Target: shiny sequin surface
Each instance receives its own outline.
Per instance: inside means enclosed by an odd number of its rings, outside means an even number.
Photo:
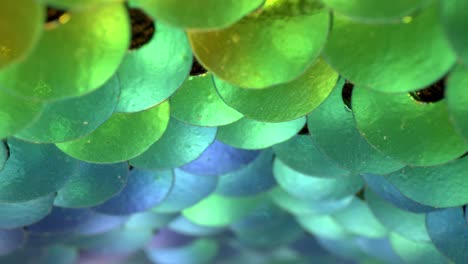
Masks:
[[[0,0],[0,264],[335,264],[468,264],[467,218],[468,185],[468,0],[88,0]]]

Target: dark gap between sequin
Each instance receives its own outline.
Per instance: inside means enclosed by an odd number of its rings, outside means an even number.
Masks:
[[[135,8],[129,8],[128,10],[131,22],[132,37],[131,42],[129,49],[131,50],[135,50],[140,48],[149,42],[153,37],[156,31],[155,23],[145,12],[139,9]]]
[[[298,135],[308,135],[310,134],[307,124],[307,122],[298,133]]]
[[[5,146],[6,150],[6,157],[7,161],[9,159],[11,154],[9,145],[8,145],[6,141],[2,141],[2,142]]]
[[[446,80],[446,76],[429,86],[423,89],[417,91],[411,92],[410,93],[413,99],[419,102],[426,103],[434,103],[439,101],[443,99],[444,97],[445,88]]]
[[[364,188],[363,188],[354,195],[361,200],[363,200],[364,202],[365,198],[364,193]]]
[[[190,72],[190,76],[196,76],[204,74],[208,72],[199,62],[195,57],[193,57],[193,61],[191,70]]]
[[[48,23],[58,22],[60,17],[65,14],[66,14],[67,11],[65,10],[58,9],[51,7],[47,7],[47,14],[45,22]]]
[[[348,81],[346,81],[342,89],[342,99],[345,105],[348,110],[352,111],[352,92],[354,88],[354,84]]]

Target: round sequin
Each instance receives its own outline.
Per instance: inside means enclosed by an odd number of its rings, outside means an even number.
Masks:
[[[426,166],[442,164],[461,156],[466,152],[467,146],[462,138],[455,130],[450,122],[447,107],[444,101],[432,103],[422,103],[415,100],[407,93],[400,93],[390,94],[356,87],[353,92],[352,107],[357,125],[362,134],[372,145],[385,154],[404,163],[413,165]]]
[[[144,212],[132,214],[126,222],[125,224],[125,228],[134,229],[161,229],[165,227],[174,220],[178,215],[174,214],[157,213],[149,210]]]
[[[428,232],[433,243],[437,249],[455,263],[463,263],[466,259],[466,246],[465,242],[468,231],[466,227],[466,214],[462,208],[458,207],[459,208],[451,208],[435,211],[428,214],[426,220],[426,224]]]
[[[15,134],[15,137],[25,140],[37,143],[55,143],[69,141],[82,137],[90,133],[96,129],[112,115],[118,101],[120,91],[118,79],[114,76],[103,86],[97,90],[81,97],[77,97],[49,103],[45,104],[43,110],[38,119],[26,128]]]
[[[20,229],[14,229],[12,230],[0,230],[0,256],[2,256],[8,254],[13,251],[22,246],[25,241],[26,237],[24,230]]]
[[[12,63],[20,61],[28,55],[38,40],[43,30],[42,26],[45,14],[43,5],[33,0],[21,0],[19,1],[10,1],[3,3],[0,13],[0,24],[3,25],[0,29],[0,34],[2,37],[0,40],[0,69]]]
[[[33,144],[10,138],[7,143],[10,151],[10,156],[6,163],[4,168],[0,173],[0,202],[21,202],[31,200],[54,192],[61,188],[68,180],[70,176],[76,168],[78,162],[63,153],[53,145],[49,144]]]
[[[316,216],[317,215],[329,214],[340,210],[346,207],[350,204],[353,199],[353,196],[346,197],[342,199],[337,200],[323,201],[310,201],[303,199],[301,199],[291,195],[280,187],[276,187],[270,192],[270,196],[273,202],[278,206],[284,210],[289,212],[297,216],[303,215],[309,217],[312,215]]]
[[[39,102],[32,101],[8,94],[0,90],[0,139],[14,134],[34,122],[40,115],[43,110],[43,104]]]
[[[466,118],[468,115],[468,96],[466,92],[466,88],[468,85],[468,68],[465,66],[460,64],[452,71],[448,78],[446,92],[445,94],[448,107],[449,114],[451,118],[450,119],[454,124],[457,129],[464,137],[466,142],[468,139],[468,122]]]
[[[402,263],[402,261],[398,255],[395,252],[392,247],[388,238],[386,237],[382,238],[378,238],[356,237],[355,240],[357,245],[365,254],[374,259],[373,263],[374,262],[393,263]]]
[[[424,205],[417,202],[403,195],[400,190],[390,183],[386,176],[363,174],[362,176],[368,188],[381,198],[399,208],[405,211],[408,211],[416,213],[424,213],[436,210],[436,208]]]
[[[357,192],[362,188],[363,182],[359,175],[352,175],[335,179],[322,178],[314,177],[302,174],[286,166],[283,162],[278,159],[275,159],[273,167],[273,173],[279,185],[290,194],[297,198],[309,201],[338,200],[344,198]]]
[[[98,164],[93,164],[84,162],[80,162],[79,166],[70,177],[68,182],[60,189],[54,202],[56,206],[71,208],[89,207],[98,205],[109,199],[120,192],[124,187],[127,182],[128,172],[128,163],[119,163],[106,165]]]
[[[446,263],[447,261],[446,257],[441,254],[435,247],[432,242],[417,242],[403,237],[394,233],[390,233],[390,241],[395,252],[407,263]]]
[[[51,210],[55,196],[54,194],[49,194],[42,197],[35,199],[23,202],[7,203],[0,203],[0,215],[3,215],[0,219],[0,229],[9,229],[16,228],[29,225],[34,223],[45,217]]]
[[[7,147],[6,142],[1,141],[0,144],[0,171],[2,170],[7,160],[9,155]]]
[[[102,125],[92,133],[76,140],[63,143],[56,144],[56,146],[69,155],[84,161],[100,163],[111,163],[128,160],[137,156],[145,151],[156,141],[160,138],[166,129],[169,121],[169,102],[164,103],[144,111],[135,113],[115,113]]]
[[[70,11],[61,16],[58,21],[46,29],[36,46],[26,60],[0,71],[0,80],[1,88],[23,96],[46,100],[83,95],[96,89],[105,83],[117,69],[129,45],[130,37],[129,20],[124,6],[120,3],[109,3],[98,5],[89,9],[79,9]]]
[[[261,151],[238,149],[222,143],[216,140],[197,158],[197,159],[181,167],[182,170],[194,174],[202,176],[218,176],[241,169],[246,166],[258,157]]]
[[[170,249],[182,247],[189,244],[195,240],[196,238],[176,232],[167,228],[162,228],[153,236],[148,246],[148,250],[163,249]]]
[[[298,78],[291,82],[270,87],[267,89],[259,90],[245,89],[229,83],[218,78],[214,78],[215,85],[220,95],[225,102],[248,118],[265,122],[280,122],[289,121],[304,116],[312,111],[324,101],[333,89],[338,79],[337,73],[324,61],[319,59]]]
[[[342,94],[344,87],[344,80],[341,80],[332,93],[322,104],[307,117],[308,123],[308,128],[313,141],[320,151],[325,154],[342,167],[354,172],[361,173],[363,172],[381,174],[386,174],[402,168],[404,164],[396,161],[386,156],[378,151],[365,140],[357,129],[352,112],[348,109],[343,100]]]
[[[181,247],[166,249],[151,248],[146,250],[146,253],[153,263],[168,264],[178,263],[183,264],[196,264],[211,263],[216,256],[218,252],[219,247],[218,243],[214,240],[207,238],[201,238],[197,239],[190,243]]]
[[[305,233],[294,218],[294,217],[277,207],[270,201],[265,201],[259,205],[256,209],[241,219],[230,226],[231,230],[236,234],[236,238],[242,243],[254,248],[273,248],[287,245],[292,242],[295,241]]]
[[[316,177],[324,177],[328,178],[345,177],[350,174],[350,172],[340,167],[335,163],[333,162],[321,152],[317,148],[313,143],[309,136],[305,135],[298,135],[287,141],[273,146],[273,148],[277,158],[283,163],[292,169],[298,172]]]
[[[340,239],[332,239],[317,237],[317,241],[319,245],[330,252],[334,255],[337,255],[343,258],[350,259],[355,259],[366,260],[371,262],[377,262],[374,260],[369,260],[369,257],[365,255],[359,247],[358,248],[357,242],[355,237],[348,237]]]
[[[178,27],[194,29],[208,29],[223,28],[239,20],[244,16],[258,8],[265,0],[238,0],[234,1],[202,0],[187,0],[182,6],[180,3],[162,0],[132,0],[131,3],[138,4],[142,6],[158,19],[165,21]]]
[[[291,222],[291,215],[279,208],[273,203],[269,200],[264,201],[258,205],[256,209],[238,221],[237,221],[228,227],[237,234],[244,233],[254,233],[258,231],[262,232],[263,231],[272,229],[277,228],[286,222]]]
[[[177,4],[161,0],[36,0],[29,10],[15,10],[31,0],[5,4],[3,43],[0,39],[0,263],[68,264],[77,263],[123,264],[290,263],[463,263],[468,199],[466,177],[468,137],[466,87],[468,76],[466,65],[463,7],[461,0],[397,0],[379,4],[369,0],[185,0]],[[32,28],[18,30],[37,17],[27,17],[38,5],[41,17]],[[5,48],[1,45],[11,40],[24,42]]]
[[[468,8],[468,3],[463,0],[452,0],[448,1],[440,1],[440,8],[441,20],[445,33],[449,40],[451,45],[457,53],[458,57],[462,60],[464,64],[468,64],[468,48],[467,50],[468,43],[467,30],[466,25],[468,21],[464,11]]]
[[[302,117],[294,120],[278,123],[273,123],[261,122],[245,118],[226,126],[219,127],[217,137],[217,139],[227,144],[238,148],[249,149],[261,149],[269,147],[287,140],[291,138],[299,132],[304,125],[306,120]]]
[[[157,205],[163,201],[168,195],[174,183],[174,176],[171,170],[159,171],[149,171],[136,169],[130,170],[130,172],[126,186],[120,193],[104,203],[93,209],[99,212],[114,215],[126,215],[144,211]]]
[[[386,178],[403,194],[413,200],[420,203],[438,208],[461,206],[468,203],[468,193],[464,191],[468,186],[468,169],[468,158],[465,157],[440,166],[420,167],[407,167],[399,171],[387,175]]]
[[[372,0],[322,0],[323,3],[329,7],[335,12],[343,14],[357,20],[361,20],[365,22],[386,22],[395,21],[413,13],[431,2],[431,0],[400,0],[384,2],[379,2]]]
[[[50,214],[40,221],[28,226],[28,229],[32,235],[36,235],[40,236],[47,241],[47,236],[55,235],[59,240],[62,239],[59,235],[69,236],[70,241],[75,243],[74,239],[84,236],[89,236],[104,233],[114,229],[119,226],[124,222],[124,218],[99,214],[88,209],[73,209],[54,207]]]
[[[387,229],[414,241],[420,241],[429,242],[430,239],[425,226],[425,214],[419,213],[408,212],[400,209],[387,202],[368,189],[365,190],[365,198],[368,205],[372,212],[376,217]]]
[[[162,102],[174,93],[186,79],[189,73],[192,63],[192,56],[187,37],[184,31],[180,29],[172,27],[158,21],[155,27],[155,32],[150,42],[139,48],[127,52],[116,74],[119,78],[122,90],[118,106],[116,110],[119,112],[135,112],[144,110]]]
[[[186,123],[199,126],[220,126],[232,123],[244,117],[238,112],[230,107],[221,99],[216,91],[212,80],[212,76],[209,72],[198,76],[190,76],[170,99],[172,110],[171,115],[177,119]]]
[[[319,55],[326,41],[328,35],[330,20],[329,12],[316,0],[307,1],[267,0],[261,9],[231,26],[223,29],[211,31],[192,31],[188,32],[193,51],[203,66],[222,79],[239,86],[247,88],[258,89],[294,80],[308,68]]]
[[[255,195],[270,189],[276,184],[276,182],[273,176],[272,166],[273,162],[273,152],[270,148],[263,151],[254,161],[239,170],[222,175],[219,179],[216,191],[216,193],[225,196],[244,196]]]
[[[172,230],[185,235],[196,236],[207,236],[216,235],[221,233],[226,229],[222,228],[210,227],[203,226],[193,223],[187,219],[183,216],[179,216],[167,226]]]
[[[370,238],[380,238],[386,236],[388,231],[377,219],[373,214],[366,203],[359,199],[355,198],[348,207],[333,214],[333,218],[347,231],[354,235],[358,235]]]
[[[4,256],[0,256],[0,261],[4,263],[25,263],[29,264],[32,263],[37,262],[38,257],[42,257],[43,253],[42,249],[38,248],[21,248],[9,254]]]
[[[314,235],[325,238],[330,239],[341,239],[345,237],[350,235],[332,216],[328,215],[320,215],[311,217],[310,215],[302,215],[296,217],[297,220],[302,227],[307,231]]]
[[[73,245],[84,251],[110,256],[120,255],[120,259],[123,255],[126,256],[130,255],[141,249],[150,241],[153,234],[152,230],[147,230],[122,228],[118,228],[111,231],[93,236],[87,236],[81,237],[73,241]],[[116,263],[115,260],[110,262]]]
[[[167,213],[175,213],[192,206],[196,204],[215,191],[219,179],[215,177],[201,177],[198,175],[191,174],[179,169],[174,169],[174,183],[167,197],[158,205],[152,210],[156,212]]]
[[[179,167],[192,161],[199,157],[213,142],[216,136],[217,130],[216,128],[193,126],[171,118],[167,128],[161,138],[157,141],[146,151],[135,158],[130,160],[130,164],[138,168],[149,169],[167,169]]]
[[[46,249],[43,256],[39,260],[38,264],[47,264],[51,263],[60,264],[73,264],[77,262],[78,260],[78,253],[79,255],[78,249],[61,245],[55,245],[47,248]]]
[[[333,29],[327,42],[325,53],[325,58],[340,74],[358,86],[386,92],[402,92],[411,91],[423,88],[439,79],[451,68],[455,61],[455,56],[443,34],[438,15],[437,5],[435,4],[423,11],[399,23],[382,24],[362,23],[340,15],[335,14],[333,22]]]
[[[212,194],[192,207],[185,209],[182,213],[187,219],[197,224],[206,226],[219,227],[226,226],[231,224],[245,216],[255,209],[265,198],[264,194],[254,196],[240,197],[226,197],[215,194]]]
[[[101,4],[103,4],[115,2],[119,2],[121,0],[82,0],[78,1],[74,0],[39,0],[39,2],[43,2],[44,4],[48,4],[55,7],[66,9],[81,9],[85,8],[88,9],[92,9]]]

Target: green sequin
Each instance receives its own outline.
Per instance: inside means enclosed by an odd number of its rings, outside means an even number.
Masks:
[[[160,138],[166,129],[169,121],[169,103],[165,102],[161,104],[145,111],[134,113],[116,113],[100,127],[90,134],[77,140],[56,144],[60,149],[69,155],[78,159],[90,162],[101,163],[111,163],[128,160],[137,156],[145,151],[156,141]]]
[[[361,200],[356,197],[349,206],[337,212],[332,215],[335,220],[347,231],[352,234],[372,238],[381,238],[386,236],[388,231],[377,219],[372,213],[368,206],[368,204]]]
[[[185,28],[208,29],[220,28],[225,27],[237,21],[260,6],[265,0],[184,0],[183,2],[162,0],[131,0],[131,4],[139,5],[143,7],[156,18],[179,27]]]
[[[10,151],[10,156],[6,163],[4,168],[0,173],[0,202],[22,202],[38,198],[57,191],[66,183],[73,172],[76,168],[78,162],[63,153],[51,144],[33,144],[11,138],[8,138],[8,143]]]
[[[177,119],[192,125],[203,126],[219,126],[232,123],[242,118],[241,114],[224,103],[217,93],[213,83],[211,74],[207,73],[199,76],[193,76],[189,77],[175,94],[170,99],[172,110],[171,115]]]
[[[371,210],[376,217],[387,229],[414,241],[429,242],[430,240],[425,224],[425,214],[421,213],[416,213],[405,211],[396,207],[378,196],[369,189],[366,189],[365,194],[365,199]]]
[[[182,263],[199,264],[212,263],[215,258],[218,254],[219,246],[216,240],[208,238],[200,238],[194,240],[191,242],[175,248],[171,248],[151,249],[146,251],[149,258],[153,260],[152,264],[153,263],[168,263],[166,264],[175,263]],[[167,262],[168,258],[169,259],[175,262]]]
[[[6,144],[5,142],[0,142],[0,171],[2,170],[4,166],[6,161],[8,158],[8,153],[7,149]]]
[[[219,127],[217,139],[227,144],[237,148],[248,149],[263,149],[287,140],[295,135],[304,126],[306,119],[303,117],[294,120],[278,123],[271,123],[261,122],[245,118],[242,119],[229,125]]]
[[[442,101],[431,103],[422,103],[415,100],[407,93],[389,94],[357,87],[353,90],[352,107],[358,128],[366,139],[379,150],[385,154],[406,164],[425,166],[442,164],[457,158],[467,151],[467,145],[462,138],[454,129],[450,121],[446,104]]]
[[[239,86],[247,88],[259,89],[294,80],[302,74],[313,62],[319,55],[326,41],[328,35],[330,20],[329,12],[316,0],[295,1],[285,0],[267,0],[262,9],[226,29],[211,31],[188,31],[189,37],[194,53],[202,64],[220,78]]]
[[[321,237],[329,239],[340,239],[347,236],[350,236],[349,232],[346,231],[333,217],[329,215],[317,216],[303,215],[296,218],[303,228],[312,234]]]
[[[55,195],[53,194],[47,194],[47,195],[34,199],[22,202],[13,202],[15,203],[8,202],[4,203],[0,203],[0,215],[3,215],[0,219],[0,228],[5,229],[9,229],[21,227],[35,223],[49,214],[52,208]]]
[[[308,201],[322,201],[326,200],[330,201],[342,199],[353,194],[358,192],[363,185],[363,181],[359,175],[352,175],[335,179],[319,178],[305,175],[293,170],[277,159],[275,159],[273,167],[273,171],[275,178],[280,186],[293,196]]]
[[[450,119],[454,124],[456,128],[464,137],[468,143],[468,94],[466,90],[468,86],[468,67],[460,64],[453,70],[449,76],[446,86],[446,90],[445,94],[448,107],[449,114],[451,118]]]
[[[421,263],[434,264],[449,263],[445,256],[440,253],[432,243],[428,242],[417,242],[403,237],[394,233],[390,233],[390,240],[392,247],[399,256],[407,263]]]
[[[261,194],[256,196],[229,198],[214,194],[212,194],[192,207],[184,210],[182,213],[187,219],[197,224],[208,226],[226,226],[240,219],[256,208],[256,207],[266,196]]]
[[[44,7],[34,0],[17,0],[13,1],[3,1],[0,11],[0,37],[0,69],[12,63],[20,61],[26,57],[34,47],[43,31],[43,23],[45,11]]]
[[[60,264],[72,264],[77,262],[78,260],[79,254],[79,250],[76,248],[70,246],[60,245],[53,245],[51,246],[46,248],[40,260],[37,264],[47,264],[51,263]]]
[[[179,167],[188,163],[198,158],[209,145],[214,142],[217,130],[216,128],[201,127],[188,125],[173,118],[171,118],[167,129],[161,138],[156,142],[146,151],[134,159],[130,160],[130,164],[138,168],[151,169],[167,169]]]
[[[357,20],[360,20],[368,22],[397,21],[405,16],[409,15],[423,7],[433,0],[398,0],[386,1],[364,0],[322,0],[323,3],[329,7],[335,12],[343,14]]]
[[[192,56],[188,40],[184,31],[180,29],[172,27],[158,21],[155,26],[156,31],[152,39],[146,44],[138,49],[129,51],[124,58],[117,72],[120,82],[122,91],[117,109],[118,112],[135,112],[144,110],[162,102],[174,93],[186,79],[189,73],[192,62]]]
[[[468,2],[464,0],[445,0],[440,2],[440,8],[441,20],[443,27],[452,47],[453,47],[459,57],[465,65],[468,65],[468,29],[466,26],[468,22],[468,19],[466,15],[466,11],[468,8]]]
[[[15,134],[15,137],[25,140],[37,143],[58,143],[73,140],[84,136],[90,133],[96,129],[112,115],[119,99],[120,89],[119,83],[117,78],[113,76],[104,86],[89,94],[79,97],[75,97],[45,104],[44,109],[38,119],[26,128]]]
[[[420,167],[407,167],[399,171],[389,174],[387,178],[402,194],[415,201],[420,203],[438,208],[461,206],[468,203],[468,193],[465,191],[468,187],[468,158],[462,158],[440,166]]]
[[[297,216],[304,216],[306,217],[329,214],[340,210],[346,207],[352,202],[353,196],[346,197],[342,199],[338,200],[326,201],[310,201],[302,199],[296,197],[291,195],[280,187],[277,187],[270,192],[270,196],[272,200],[276,205],[284,210],[289,212]]]
[[[343,168],[342,168],[332,161],[318,149],[307,135],[298,135],[285,142],[272,146],[278,159],[282,161],[286,165],[296,171],[307,175],[311,175],[315,177],[335,178],[342,177],[346,177],[351,173]]]
[[[415,15],[408,23],[377,24],[361,23],[339,15],[334,16],[333,27],[325,49],[325,58],[341,75],[356,85],[381,91],[392,92],[403,92],[417,90],[425,87],[439,79],[452,67],[456,58],[447,41],[440,26],[437,5],[434,5]]]
[[[404,167],[403,163],[396,161],[379,152],[364,139],[357,129],[352,113],[345,105],[342,98],[343,80],[341,80],[332,93],[322,104],[307,117],[308,121],[308,128],[313,141],[319,150],[329,157],[339,165],[351,171],[359,173],[367,173],[386,174],[395,171]]]
[[[304,116],[312,111],[322,103],[332,91],[338,79],[338,74],[324,61],[319,59],[305,72],[297,79],[292,82],[273,86],[267,89],[258,90],[246,89],[228,83],[218,78],[214,79],[215,84],[218,91],[223,100],[229,105],[246,116],[248,118],[264,122],[280,122],[289,121]]]
[[[82,162],[74,172],[67,183],[60,189],[54,202],[55,206],[70,208],[92,207],[100,204],[104,202],[121,191],[127,182],[128,172],[128,163],[120,163],[109,165],[91,164]]]
[[[0,91],[0,139],[14,134],[34,122],[40,115],[43,110],[43,104],[39,102],[29,100],[22,98]]]
[[[130,29],[128,15],[123,5],[119,3],[100,4],[97,8],[71,11],[65,15],[65,19],[45,31],[35,48],[27,59],[0,72],[0,80],[1,88],[23,96],[47,100],[83,95],[96,89],[105,83],[116,71],[130,43]]]
[[[92,9],[97,7],[102,4],[113,3],[121,3],[125,1],[123,0],[38,0],[38,1],[52,6],[57,8],[68,9]]]

